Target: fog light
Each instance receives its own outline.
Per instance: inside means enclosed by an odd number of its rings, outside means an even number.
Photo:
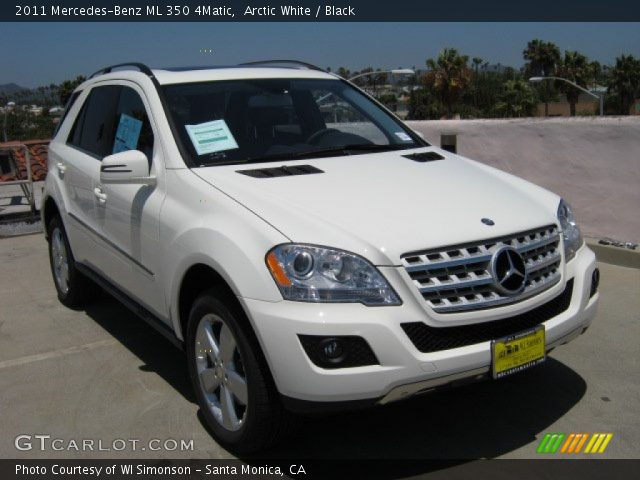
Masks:
[[[357,336],[330,336],[298,335],[301,343],[310,360],[317,366],[322,368],[329,369],[345,368],[379,364],[379,363],[369,344],[361,337]]]
[[[323,356],[330,362],[339,362],[345,354],[345,348],[341,341],[335,338],[330,338],[322,341],[319,345]]]
[[[600,273],[598,268],[597,268],[593,271],[592,276],[591,286],[590,293],[590,297],[592,297],[598,290],[600,278]]]

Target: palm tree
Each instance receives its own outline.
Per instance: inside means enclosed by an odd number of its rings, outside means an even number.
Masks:
[[[590,75],[592,82],[592,87],[595,89],[598,85],[598,81],[602,74],[603,70],[602,66],[601,66],[600,62],[594,60],[594,61],[590,62],[589,67],[590,71]]]
[[[557,66],[560,61],[560,52],[558,47],[552,42],[547,42],[537,39],[535,39],[528,42],[526,49],[523,52],[523,57],[527,62],[525,65],[525,74],[528,76],[550,76],[554,74]],[[551,84],[546,81],[545,110],[545,116],[548,116],[548,103],[551,96]]]
[[[517,80],[509,80],[505,82],[503,92],[500,94],[498,103],[495,104],[495,111],[504,117],[517,117],[530,116],[533,112],[537,103],[537,99],[534,90],[525,80],[519,79]]]
[[[635,97],[640,91],[640,61],[631,55],[623,55],[616,58],[616,63],[609,71],[608,90],[616,94],[619,105],[619,114],[628,114]]]
[[[473,75],[471,70],[468,65],[469,56],[464,55],[460,55],[456,49],[452,48],[445,48],[439,55],[437,59],[430,58],[426,61],[429,71],[425,73],[423,81],[427,87],[433,89],[446,109],[448,119],[452,117],[454,105],[458,103],[466,90],[468,90],[472,82]]]
[[[479,66],[483,63],[483,59],[479,57],[475,57],[472,59],[472,63],[473,62],[476,75],[478,74]]]
[[[479,57],[473,57],[472,62],[474,66],[475,73],[474,80],[474,92],[473,96],[474,102],[474,106],[477,110],[478,106],[478,96],[479,84],[478,86],[479,78],[479,66],[483,63],[483,59]]]
[[[560,64],[557,69],[557,75],[581,86],[586,88],[590,75],[590,65],[587,57],[578,52],[567,50]],[[565,95],[570,105],[570,115],[575,117],[576,111],[576,104],[579,98],[580,90],[569,84],[564,82],[559,82],[558,87]]]

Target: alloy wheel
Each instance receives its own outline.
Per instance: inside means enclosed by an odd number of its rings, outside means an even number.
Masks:
[[[195,342],[196,367],[199,380],[199,386],[216,421],[228,431],[238,431],[242,426],[247,413],[248,399],[247,380],[241,355],[233,332],[222,318],[214,314],[207,314],[200,321],[197,328]]]

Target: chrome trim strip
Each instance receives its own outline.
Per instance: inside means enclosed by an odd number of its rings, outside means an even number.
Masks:
[[[462,265],[469,264],[489,262],[491,258],[491,254],[484,255],[466,256],[455,260],[437,261],[425,264],[415,265],[408,264],[404,266],[407,271],[411,273],[422,271],[426,271],[434,269],[445,268]]]
[[[483,375],[489,372],[490,367],[483,367],[434,378],[418,382],[403,385],[395,387],[388,392],[378,403],[382,405],[395,401],[408,398],[420,392],[427,390],[462,379],[475,376]]]
[[[448,313],[453,312],[457,312],[474,309],[477,310],[481,310],[506,304],[515,304],[531,297],[553,286],[560,280],[561,276],[558,272],[556,280],[546,282],[533,287],[529,287],[520,295],[513,297],[502,297],[492,300],[465,303],[457,305],[448,306],[441,310],[435,310]]]
[[[561,257],[560,253],[558,253],[547,259],[543,259],[542,261],[536,262],[530,265],[528,263],[526,266],[528,274],[535,272],[543,268],[551,265],[555,263],[560,261]]]
[[[544,246],[548,245],[557,241],[559,241],[559,235],[557,232],[555,235],[546,239],[541,240],[534,243],[526,244],[516,247],[516,250],[520,253],[526,253],[531,250]]]
[[[493,284],[493,278],[489,276],[490,277],[470,280],[468,281],[464,281],[445,283],[439,283],[435,285],[423,287],[419,287],[419,291],[422,293],[427,293],[427,292],[443,290],[449,286],[453,289],[464,288],[489,284]]]

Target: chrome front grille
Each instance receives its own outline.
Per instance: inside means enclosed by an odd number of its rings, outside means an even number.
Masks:
[[[560,280],[561,270],[560,233],[555,225],[547,226],[503,237],[461,245],[408,253],[401,256],[401,263],[429,307],[437,312],[442,313],[489,308],[519,301],[546,290]],[[493,253],[503,245],[513,247],[525,260],[526,280],[524,290],[519,295],[509,296],[501,293],[496,287],[490,266]]]

